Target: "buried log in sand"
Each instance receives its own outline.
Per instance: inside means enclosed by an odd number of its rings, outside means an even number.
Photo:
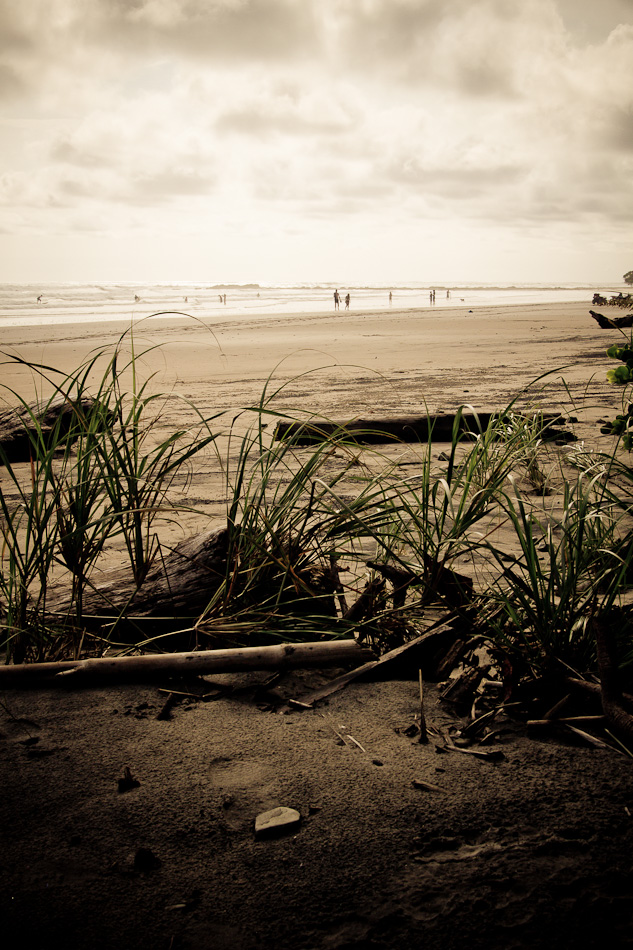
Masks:
[[[431,413],[421,416],[403,416],[391,418],[358,418],[350,420],[330,421],[315,419],[303,422],[277,422],[274,435],[275,440],[292,440],[294,444],[304,446],[335,440],[361,445],[379,444],[392,441],[408,443],[428,442],[451,442],[456,431],[465,437],[474,438],[493,424],[504,418],[504,413],[494,412],[473,413],[460,411],[456,413]],[[567,419],[558,413],[539,413],[535,416],[542,425],[541,438],[569,440],[573,438],[568,431],[561,427],[574,419]]]
[[[92,684],[96,681],[131,680],[142,681],[168,675],[186,676],[262,670],[280,670],[343,665],[347,663],[363,663],[376,658],[371,650],[361,647],[356,640],[341,640],[278,644],[269,646],[192,652],[92,658],[86,660],[49,662],[0,666],[0,688],[5,688],[58,683],[69,685]]]

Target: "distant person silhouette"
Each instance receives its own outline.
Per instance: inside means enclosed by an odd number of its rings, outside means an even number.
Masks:
[[[349,311],[350,305],[350,296],[349,291],[346,295],[345,300],[345,309]]]
[[[339,289],[336,289],[333,296],[334,298],[334,305],[336,311],[340,308],[340,296],[338,290]]]
[[[392,303],[392,299],[393,295],[391,291],[389,293],[389,301],[390,305]]]

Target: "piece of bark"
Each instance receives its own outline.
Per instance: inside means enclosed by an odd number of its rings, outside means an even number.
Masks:
[[[96,403],[94,399],[86,397],[73,401],[60,397],[55,397],[46,403],[34,403],[24,406],[0,410],[0,445],[2,449],[0,456],[0,466],[6,461],[12,464],[29,461],[34,454],[33,441],[39,428],[45,444],[48,434],[58,425],[61,441],[70,435],[79,415],[88,413]]]
[[[416,580],[416,575],[409,571],[402,570],[384,562],[380,562],[369,560],[366,563],[368,567],[378,572],[384,578],[390,581],[393,588],[392,597],[394,609],[399,609],[405,605],[408,588],[412,582]]]
[[[366,561],[367,565],[389,580],[394,587],[393,598],[394,607],[404,606],[408,587],[416,581],[439,598],[450,608],[457,608],[468,604],[473,598],[474,585],[471,578],[458,572],[435,560],[427,552],[422,552],[426,575],[422,575],[396,568],[384,562]]]
[[[344,615],[344,620],[355,622],[359,622],[365,618],[373,616],[375,612],[375,603],[384,590],[385,585],[383,580],[372,579],[366,584],[358,598],[351,606]]]
[[[89,627],[91,617],[97,619],[100,625],[106,617],[116,618],[122,611],[130,619],[155,617],[177,619],[199,616],[226,575],[228,533],[226,529],[216,529],[185,539],[170,550],[150,568],[144,583],[137,589],[128,566],[101,574],[102,580],[85,591],[83,605],[84,620]],[[47,612],[53,615],[68,615],[73,613],[68,591],[47,598]]]
[[[270,646],[193,652],[106,657],[75,661],[62,661],[0,666],[0,688],[20,687],[45,684],[83,685],[103,681],[132,680],[142,682],[169,675],[188,676],[245,671],[314,668],[364,662],[374,655],[371,650],[361,647],[356,640],[335,640],[291,644],[287,643]]]
[[[456,666],[467,646],[468,641],[461,639],[457,639],[449,648],[442,659],[436,665],[434,676],[440,682],[447,678]]]
[[[426,584],[429,590],[433,591],[449,608],[461,608],[472,601],[474,590],[474,584],[471,578],[445,566],[445,564],[435,561],[424,551],[423,558],[428,577]]]

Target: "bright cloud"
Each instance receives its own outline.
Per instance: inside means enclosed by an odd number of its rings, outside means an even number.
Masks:
[[[631,266],[630,224],[633,207],[633,14],[625,0],[435,0],[21,0],[0,0],[0,116],[7,145],[0,157],[0,279],[215,279],[272,280],[333,279],[344,271],[351,279],[614,280]]]

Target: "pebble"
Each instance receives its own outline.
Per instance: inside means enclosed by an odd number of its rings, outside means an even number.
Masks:
[[[280,834],[297,827],[301,820],[301,814],[295,809],[281,806],[259,814],[255,820],[255,837],[260,839],[273,837]]]

